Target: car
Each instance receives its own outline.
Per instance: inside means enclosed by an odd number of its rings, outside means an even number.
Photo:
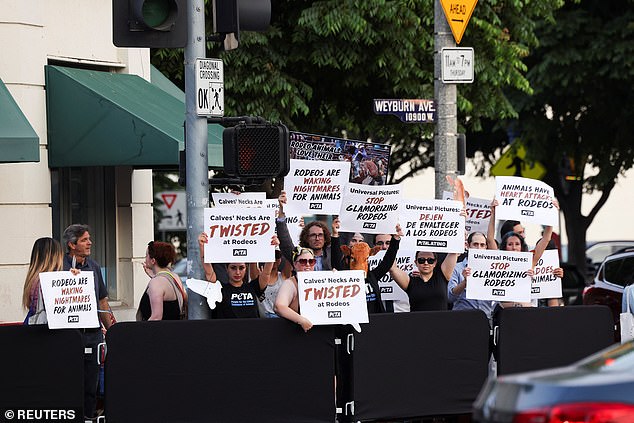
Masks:
[[[606,241],[591,242],[587,243],[586,252],[586,258],[588,266],[588,272],[590,273],[590,277],[593,277],[601,264],[607,256],[611,255],[625,248],[629,248],[634,247],[634,240],[612,240]]]
[[[473,406],[473,420],[482,423],[580,423],[584,422],[601,423],[634,423],[634,341],[623,344],[616,344],[570,366],[497,377],[489,377],[479,394]]]
[[[634,248],[627,248],[605,258],[590,285],[585,288],[583,292],[583,304],[590,305],[606,305],[611,309],[615,324],[615,339],[619,341],[620,335],[620,317],[622,300],[622,296],[625,286],[634,283]]]

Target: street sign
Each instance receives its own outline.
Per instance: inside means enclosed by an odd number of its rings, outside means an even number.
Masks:
[[[491,168],[489,173],[493,176],[516,176],[540,180],[544,177],[547,171],[545,167],[540,162],[526,162],[526,149],[520,141],[516,141],[510,146],[509,146],[495,164]]]
[[[456,47],[452,48],[441,48],[441,79],[443,83],[472,83],[474,80],[474,52],[473,48],[467,47]]]
[[[224,86],[223,63],[221,59],[202,59],[198,58],[195,63],[195,69],[196,81],[195,85],[196,93],[196,112],[198,116],[219,117],[224,117]]]
[[[477,2],[477,0],[440,0],[440,2],[447,20],[451,29],[455,40],[457,44],[460,44],[463,35],[470,18]]]
[[[186,220],[186,191],[164,191],[162,192],[156,193],[155,197],[164,204],[157,206],[157,210],[161,212],[161,219],[158,223],[158,229],[162,231],[183,231],[187,229]]]
[[[436,119],[436,109],[434,100],[422,99],[374,99],[373,102],[375,114],[389,114],[397,116],[402,122],[411,123],[433,123]]]

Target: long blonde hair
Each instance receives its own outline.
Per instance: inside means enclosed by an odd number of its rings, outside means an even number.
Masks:
[[[63,251],[60,243],[52,238],[44,237],[36,240],[32,249],[29,267],[24,283],[23,298],[23,305],[25,309],[29,309],[31,299],[30,297],[34,284],[39,283],[39,273],[53,271],[58,271],[63,269]]]

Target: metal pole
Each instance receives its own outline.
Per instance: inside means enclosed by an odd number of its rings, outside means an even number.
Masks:
[[[434,0],[434,91],[437,113],[437,120],[434,137],[435,159],[435,199],[441,199],[443,191],[451,191],[451,187],[446,180],[446,175],[457,176],[457,116],[456,93],[456,84],[444,84],[441,79],[441,50],[445,47],[456,47],[453,36],[439,0]]]
[[[204,272],[199,258],[198,235],[203,231],[203,209],[209,205],[208,167],[207,148],[207,117],[199,117],[196,113],[195,62],[197,58],[206,58],[205,14],[204,0],[188,0],[187,5],[189,9],[188,42],[185,48],[185,61],[184,65],[186,108],[186,129],[185,134],[186,176],[187,228],[187,244],[188,278],[204,279]],[[188,289],[189,303],[189,319],[202,319],[209,318],[210,313],[204,298]]]

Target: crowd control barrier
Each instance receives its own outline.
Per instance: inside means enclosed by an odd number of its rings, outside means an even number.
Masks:
[[[491,337],[487,319],[480,310],[371,315],[369,324],[363,324],[361,333],[354,332],[350,326],[315,326],[306,334],[300,326],[283,319],[208,320],[189,321],[119,322],[107,334],[108,351],[105,366],[105,416],[108,423],[155,421],[168,422],[273,422],[277,423],[334,422],[336,414],[340,422],[468,413],[486,377]],[[0,370],[0,410],[15,408],[81,409],[83,402],[83,348],[81,335],[75,330],[49,330],[45,327],[10,326],[0,328]],[[569,364],[613,343],[614,326],[609,308],[602,306],[571,307],[502,310],[496,315],[495,344],[499,375]]]

